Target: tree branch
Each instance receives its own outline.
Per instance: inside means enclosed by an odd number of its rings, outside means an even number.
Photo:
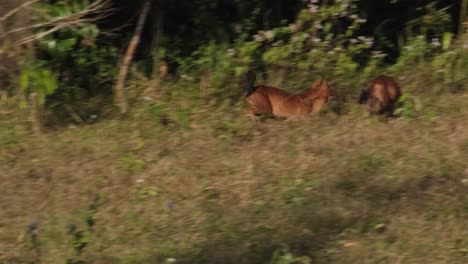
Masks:
[[[126,97],[124,91],[124,87],[130,64],[133,58],[134,53],[139,42],[142,30],[148,13],[151,5],[151,0],[146,0],[141,11],[133,36],[131,40],[124,56],[116,82],[115,88],[115,95],[114,100],[120,107],[121,114],[126,114],[128,111],[128,105]]]
[[[2,22],[19,11],[19,10],[28,6],[39,1],[40,0],[32,0],[27,2],[26,2],[15,8],[8,12],[3,16],[0,18],[0,22]]]

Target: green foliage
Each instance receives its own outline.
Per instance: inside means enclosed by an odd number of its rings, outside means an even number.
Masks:
[[[0,122],[0,145],[2,148],[11,149],[15,147],[19,142],[18,138],[15,134],[15,132],[14,128],[10,125],[2,124]]]
[[[50,69],[39,66],[36,67],[29,67],[23,68],[21,72],[20,77],[19,83],[21,91],[27,94],[36,93],[41,104],[45,103],[46,96],[54,93],[58,87],[58,83],[56,78]]]
[[[443,47],[447,46],[442,53],[436,54],[432,60],[431,65],[434,71],[433,70],[432,80],[437,84],[434,88],[438,91],[445,91],[454,92],[465,89],[464,85],[467,79],[465,72],[468,66],[468,54],[460,47],[449,44],[451,40],[451,34],[446,34],[443,43]]]
[[[416,117],[418,112],[422,111],[422,104],[419,98],[408,93],[404,93],[399,99],[399,101],[398,101],[401,105],[402,106],[397,109],[396,108],[395,114],[400,115],[405,118],[411,119]]]
[[[151,187],[139,186],[137,194],[137,198],[141,200],[153,197],[156,197],[160,195],[160,191],[159,189],[155,187]]]
[[[68,233],[71,237],[70,244],[72,248],[73,248],[75,252],[75,256],[67,259],[66,264],[84,264],[88,262],[83,259],[82,254],[84,250],[90,242],[90,237],[93,231],[93,227],[95,224],[95,214],[97,213],[99,198],[97,195],[83,215],[84,221],[87,228],[86,230],[80,230],[76,225],[72,224],[68,227]]]
[[[373,38],[358,35],[358,31],[365,20],[358,16],[356,6],[352,5],[343,5],[341,1],[333,1],[329,6],[313,4],[299,13],[295,21],[288,25],[284,22],[278,27],[267,30],[260,30],[249,40],[243,35],[233,43],[230,48],[226,45],[218,45],[212,41],[207,45],[201,47],[188,58],[179,61],[183,73],[196,75],[202,72],[211,72],[212,83],[217,87],[221,87],[223,80],[228,80],[232,76],[239,76],[244,73],[250,68],[266,67],[275,69],[282,68],[301,71],[314,72],[326,78],[332,78],[350,83],[358,73],[363,56],[369,61],[369,67],[363,67],[368,74],[373,73],[385,55],[378,51],[370,57],[369,52],[374,44]],[[345,32],[337,29],[341,27],[346,27]]]
[[[321,5],[315,2],[308,3],[306,8],[300,11],[292,23],[281,22],[279,26],[266,30],[259,30],[250,38],[244,33],[230,45],[211,41],[194,52],[191,57],[179,60],[183,74],[196,76],[210,72],[210,83],[219,89],[234,76],[240,76],[250,68],[260,68],[273,75],[280,69],[287,69],[287,72],[309,72],[313,75],[335,80],[346,87],[355,87],[359,79],[369,79],[381,73],[387,54],[375,48],[385,46],[388,39],[376,39],[361,34],[361,26],[367,22],[355,5],[344,1],[331,1],[326,5]],[[449,31],[452,22],[448,8],[438,8],[434,1],[418,9],[419,16],[409,22],[406,29],[412,33],[400,39],[400,54],[395,65],[389,68],[390,73],[400,75],[415,67],[423,67],[427,61],[433,58],[434,78],[442,78],[449,87],[460,87],[465,77],[460,71],[463,67],[463,52],[453,50],[453,34]],[[312,76],[296,80],[301,87],[309,82]]]
[[[139,159],[133,154],[129,154],[121,158],[121,163],[124,169],[128,171],[129,172],[137,172],[143,170],[145,167],[145,163],[144,161]]]
[[[35,60],[26,64],[23,70],[25,77],[21,77],[21,87],[28,87],[27,76],[33,76],[28,79],[34,79],[35,71],[40,71],[43,76],[38,76],[51,84],[36,85],[42,102],[44,101],[46,95],[56,94],[56,96],[49,98],[55,100],[50,105],[54,107],[75,103],[77,99],[84,99],[88,93],[101,93],[109,90],[117,70],[117,47],[99,45],[100,31],[96,23],[79,23],[74,26],[67,26],[53,34],[44,34],[52,28],[46,25],[38,28],[36,34],[42,36],[36,40],[37,51]],[[44,22],[65,17],[82,12],[92,4],[89,0],[71,0],[67,1],[60,1],[54,4],[37,4],[34,10]],[[39,64],[44,70],[36,69]]]
[[[412,31],[420,32],[418,34],[429,35],[439,35],[445,32],[450,29],[449,26],[451,22],[451,17],[448,11],[449,7],[438,9],[436,5],[437,5],[437,1],[434,1],[422,7],[417,8],[417,10],[422,11],[423,15],[408,22],[408,25]]]
[[[448,12],[448,8],[437,9],[435,1],[425,6],[417,9],[423,12],[421,16],[408,22],[405,42],[401,36],[399,40],[400,54],[395,65],[390,67],[390,71],[396,75],[404,74],[417,68],[421,70],[426,70],[428,62],[431,66],[433,81],[442,84],[435,87],[437,91],[454,91],[460,88],[466,76],[459,71],[464,71],[466,53],[454,41],[454,35],[450,31],[451,18]],[[411,36],[416,34],[416,38]]]

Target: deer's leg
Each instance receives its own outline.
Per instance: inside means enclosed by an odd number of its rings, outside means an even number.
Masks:
[[[244,111],[249,117],[252,121],[255,127],[256,126],[257,128],[257,118],[254,111],[253,111],[251,107],[249,107],[244,110]]]

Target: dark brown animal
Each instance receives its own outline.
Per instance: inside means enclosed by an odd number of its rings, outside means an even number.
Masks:
[[[372,114],[386,114],[389,116],[393,116],[394,112],[398,105],[398,101],[402,93],[401,87],[393,78],[383,75],[381,75],[372,80],[369,84],[367,88],[362,90],[359,100],[359,104],[366,104],[369,112]]]
[[[305,116],[310,114],[319,112],[326,103],[333,98],[333,91],[325,80],[316,80],[313,84],[310,90],[300,94],[291,94],[280,89],[264,85],[254,86],[255,78],[256,80],[255,73],[249,70],[246,75],[243,85],[247,92],[246,99],[248,106],[247,113],[254,115],[270,115],[287,118]]]

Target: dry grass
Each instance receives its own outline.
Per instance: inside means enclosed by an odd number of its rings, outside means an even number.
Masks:
[[[96,196],[100,196],[93,229],[85,235],[89,240],[81,258],[96,263],[162,263],[165,258],[174,257],[181,263],[264,263],[270,261],[273,251],[287,245],[293,254],[307,256],[315,263],[465,263],[468,259],[468,199],[466,195],[468,174],[468,110],[466,93],[422,97],[426,111],[435,112],[436,119],[419,113],[415,119],[382,120],[367,116],[362,106],[345,104],[346,113],[340,116],[328,112],[303,121],[284,121],[265,119],[256,129],[242,111],[242,105],[226,102],[216,106],[206,100],[183,95],[172,96],[171,103],[141,102],[129,118],[122,120],[106,120],[74,129],[64,128],[49,132],[41,138],[33,138],[20,122],[2,117],[0,153],[0,260],[6,263],[21,263],[36,257],[44,263],[64,263],[66,259],[75,256],[66,227],[71,223],[86,231],[88,208]],[[35,252],[26,229],[32,220],[39,220],[38,246],[41,252]]]

